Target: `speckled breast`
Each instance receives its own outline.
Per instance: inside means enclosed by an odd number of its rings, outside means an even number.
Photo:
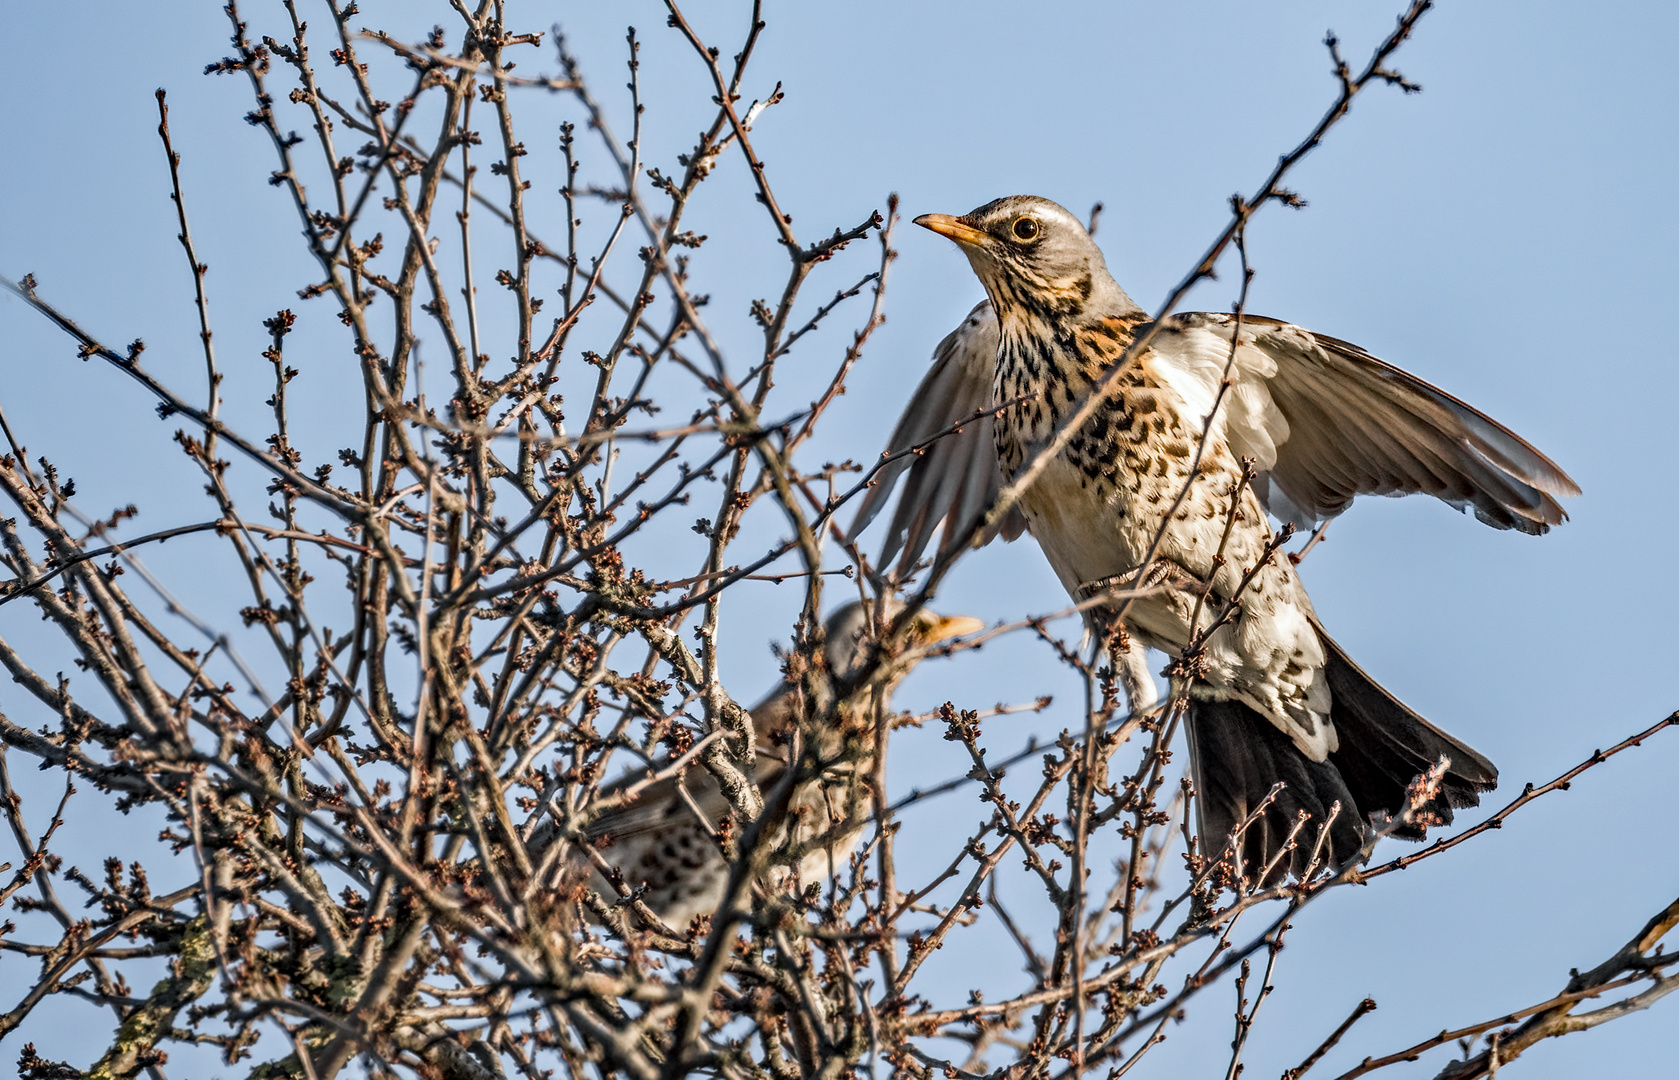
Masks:
[[[1144,356],[1128,365],[1107,401],[1101,404],[1021,500],[1036,536],[1063,578],[1076,577],[1067,586],[1136,569],[1191,471],[1195,440],[1171,396],[1149,371]],[[1005,476],[1012,478],[1089,393],[1109,356],[1118,357],[1124,342],[1106,334],[1083,330],[1065,339],[1010,334],[1005,330],[999,354],[995,393],[1000,402],[1035,394],[1034,399],[1008,409],[995,424],[997,451]]]

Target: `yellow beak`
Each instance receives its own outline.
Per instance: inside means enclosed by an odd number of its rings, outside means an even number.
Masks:
[[[983,630],[986,624],[983,620],[968,616],[938,616],[928,643],[947,640]]]
[[[959,218],[941,214],[926,214],[914,219],[914,223],[944,236],[965,247],[975,247],[987,244],[991,240],[988,234],[972,227]]]

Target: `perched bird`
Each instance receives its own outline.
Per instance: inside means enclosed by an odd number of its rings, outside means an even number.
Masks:
[[[805,715],[833,719],[812,732],[805,724],[798,741],[811,775],[793,788],[773,822],[772,849],[791,839],[794,848],[810,845],[798,863],[802,882],[819,882],[845,866],[870,814],[866,791],[857,783],[873,769],[875,741],[874,700],[886,706],[894,689],[932,644],[982,629],[980,619],[916,611],[900,649],[874,663],[879,649],[867,607],[854,601],[839,608],[824,621],[823,667],[809,680],[783,684],[751,710],[758,751],[755,781],[769,799],[792,762],[801,695],[815,690]],[[650,773],[637,769],[601,791],[603,800],[638,788],[633,801],[596,817],[587,830],[606,861],[621,872],[625,886],[645,889],[641,899],[670,926],[682,930],[694,916],[715,912],[722,899],[730,871],[714,831],[731,809],[711,774],[697,764],[685,770],[680,785],[674,776],[645,783]],[[596,871],[591,885],[609,899],[617,893]]]
[[[1177,656],[1233,600],[1235,616],[1209,636],[1199,657],[1188,720],[1203,853],[1216,855],[1279,779],[1287,787],[1245,833],[1237,851],[1250,876],[1276,858],[1269,882],[1304,870],[1322,824],[1331,825],[1321,855],[1338,866],[1357,853],[1370,833],[1370,816],[1403,809],[1407,785],[1443,756],[1450,761],[1438,790],[1399,835],[1415,836],[1496,785],[1497,771],[1487,759],[1407,709],[1360,670],[1324,632],[1289,558],[1264,558],[1273,536],[1265,512],[1304,528],[1338,514],[1359,494],[1430,493],[1495,527],[1537,534],[1567,519],[1556,498],[1580,493],[1573,480],[1525,441],[1465,403],[1347,343],[1269,318],[1242,316],[1232,314],[1192,313],[1171,316],[1123,370],[1111,394],[991,531],[1012,538],[1028,528],[1075,600],[1127,584],[1147,591],[1122,603],[1127,689],[1151,704],[1154,687],[1136,644]],[[892,437],[889,452],[917,446],[990,406],[1001,411],[892,464],[863,503],[852,535],[879,513],[896,478],[908,473],[880,562],[918,560],[942,519],[945,550],[971,533],[1004,483],[1027,465],[1151,321],[1114,281],[1097,246],[1074,215],[1042,197],[1008,197],[958,217],[926,214],[916,222],[956,242],[989,296],[943,343]],[[1198,474],[1191,480],[1198,445],[1229,363],[1230,386],[1213,417]],[[1312,817],[1293,849],[1284,843],[1302,810]],[[1258,475],[1243,485],[1246,458]]]

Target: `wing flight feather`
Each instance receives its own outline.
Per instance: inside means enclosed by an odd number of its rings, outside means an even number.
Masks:
[[[882,469],[863,501],[849,532],[850,539],[860,534],[883,509],[900,477],[904,482],[878,562],[883,569],[897,556],[900,575],[920,559],[942,521],[944,527],[938,550],[941,554],[962,539],[987,510],[1003,484],[995,453],[994,422],[990,416],[972,418],[991,404],[998,345],[998,325],[988,302],[982,302],[935,350],[932,366],[916,390],[890,438],[885,454],[895,455],[926,444],[918,453],[905,454]],[[1017,509],[976,541],[984,545],[1000,534],[1010,541],[1018,537],[1026,525]],[[960,431],[939,435],[960,424]]]

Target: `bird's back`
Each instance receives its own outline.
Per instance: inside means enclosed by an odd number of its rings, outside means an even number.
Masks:
[[[620,870],[625,887],[640,891],[641,899],[673,929],[682,930],[695,916],[714,912],[723,901],[731,868],[713,831],[729,819],[730,807],[712,775],[697,765],[686,772],[679,789],[676,779],[661,780],[640,793],[635,802],[598,820],[590,830],[605,861]],[[785,798],[785,807],[768,806],[769,844],[762,850],[790,853],[799,866],[801,883],[819,882],[845,866],[867,820],[869,806],[856,777],[868,769],[871,759],[833,765],[813,779],[782,793],[778,785],[786,774],[784,760],[771,755],[761,756],[755,779],[767,799]],[[772,866],[763,880],[773,889],[787,881],[787,866]],[[616,892],[597,869],[590,885],[607,898]]]

